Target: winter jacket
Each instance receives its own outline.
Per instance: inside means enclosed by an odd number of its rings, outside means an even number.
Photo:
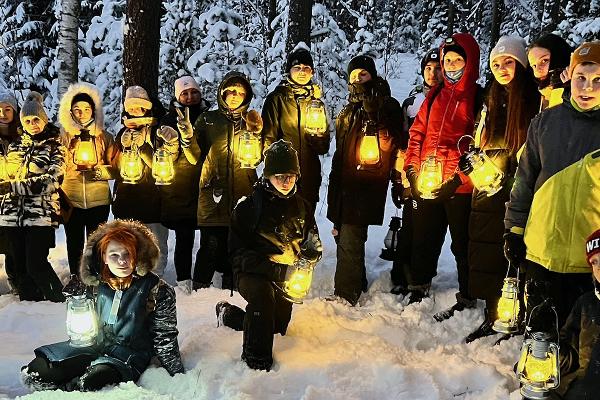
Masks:
[[[299,159],[301,176],[297,183],[299,194],[315,206],[319,199],[319,191],[321,184],[321,164],[318,156],[328,153],[330,141],[329,128],[328,126],[324,135],[320,137],[312,136],[306,133],[304,129],[307,109],[312,99],[320,97],[320,89],[311,83],[304,85],[299,85],[286,80],[280,83],[274,91],[266,97],[262,110],[263,132],[267,146],[279,139],[283,139],[292,143],[293,148],[297,150]]]
[[[156,135],[157,125],[146,125],[137,129],[146,131],[146,141],[139,149],[142,159],[143,169],[142,176],[138,183],[134,184],[123,183],[122,177],[118,174],[115,179],[112,212],[116,218],[137,220],[146,223],[156,223],[160,222],[161,214],[160,195],[159,191],[155,185],[155,180],[152,176],[151,162],[156,143]],[[117,135],[115,140],[117,152],[113,160],[113,166],[120,169],[121,156],[124,149],[121,143],[121,137],[128,128],[123,128]]]
[[[351,94],[349,103],[342,109],[336,120],[336,148],[333,158],[329,181],[327,218],[337,226],[343,224],[366,225],[382,225],[390,174],[400,142],[402,126],[402,116],[400,104],[393,98],[387,81],[378,77],[365,83],[363,89],[374,94],[373,98],[379,101],[380,105],[375,113],[368,115],[364,108],[362,97]],[[363,128],[368,120],[375,121],[378,134],[380,153],[380,161],[376,168],[364,168],[360,166],[359,153],[361,141],[364,136]]]
[[[586,237],[600,226],[600,145],[600,111],[579,112],[567,101],[560,105],[547,109],[533,119],[529,128],[524,152],[521,157],[505,215],[505,229],[524,230],[524,238],[527,249],[526,258],[554,272],[567,273],[586,273],[590,270],[583,251]]]
[[[181,142],[179,140],[174,162],[174,169],[175,173],[173,181],[170,185],[160,186],[161,210],[161,222],[167,226],[174,224],[185,223],[196,227],[197,210],[199,191],[199,182],[202,165],[201,160],[196,160],[195,164],[189,161],[184,153]],[[176,107],[184,112],[185,107],[180,105],[174,98],[170,104],[169,112],[163,118],[161,122],[161,126],[170,126],[177,131],[177,116]],[[204,98],[199,105],[189,107],[190,120],[193,125],[200,114],[210,109],[210,105]],[[197,131],[194,130],[194,137],[192,141],[197,143]]]
[[[8,146],[7,163],[7,170],[11,187],[10,193],[0,197],[0,226],[18,227],[31,226],[58,226],[58,219],[60,207],[58,190],[65,173],[65,149],[60,142],[59,129],[49,122],[43,131],[35,135],[31,135],[24,131],[19,138]]]
[[[269,181],[263,178],[256,185],[253,192],[249,196],[242,199],[233,211],[229,240],[229,252],[233,270],[238,274],[242,273],[260,275],[271,281],[280,282],[284,280],[287,266],[293,264],[301,255],[301,247],[310,235],[319,235],[311,205],[295,193],[284,197],[279,194]],[[316,257],[321,258],[319,253]]]
[[[246,113],[253,95],[250,84],[242,74],[234,72],[227,74],[218,89],[218,109],[201,114],[193,128],[198,136],[200,150],[205,157],[200,178],[200,191],[198,202],[197,222],[199,226],[229,226],[232,210],[239,199],[251,193],[253,184],[257,181],[257,175],[254,168],[242,169],[238,158],[241,130],[245,129],[245,122],[241,117]],[[233,112],[229,111],[221,94],[230,79],[243,79],[246,86],[247,93],[243,104]]]
[[[61,187],[64,192],[74,207],[85,209],[110,204],[111,197],[108,180],[114,178],[116,170],[112,166],[116,151],[113,136],[104,130],[104,118],[102,102],[97,88],[91,84],[83,83],[78,83],[70,86],[67,92],[62,97],[59,108],[59,120],[61,127],[61,142],[66,147],[67,153],[65,161],[66,169],[64,180]],[[79,136],[82,129],[88,130],[95,147],[98,163],[95,168],[99,174],[99,180],[91,180],[81,171],[77,171],[77,166],[74,162],[75,150],[79,140]],[[94,122],[86,128],[74,120],[71,114],[72,99],[79,93],[89,94],[94,103]]]
[[[417,87],[411,91],[408,98],[405,99],[402,103],[402,110],[404,119],[403,130],[403,136],[408,141],[410,127],[411,127],[417,115],[420,108],[424,101],[426,96],[423,90],[423,87]],[[404,148],[407,146],[405,144]]]
[[[410,129],[410,135],[404,169],[411,167],[418,173],[422,164],[428,156],[433,156],[442,163],[443,173],[443,181],[448,180],[454,174],[458,172],[458,162],[462,152],[458,148],[458,141],[463,135],[473,135],[479,87],[476,82],[479,77],[479,62],[480,58],[479,47],[475,40],[470,34],[458,33],[452,36],[455,42],[463,48],[466,53],[466,63],[463,75],[459,81],[455,83],[450,82],[444,72],[444,81],[441,87],[435,87],[430,90]],[[471,193],[473,188],[472,183],[464,174],[459,173],[462,183],[455,193]],[[439,51],[443,54],[445,43]]]
[[[151,231],[140,223],[133,221],[120,221],[119,223],[133,228],[138,241],[137,261],[133,279],[130,286],[122,292],[115,323],[108,323],[116,291],[100,278],[101,263],[97,253],[97,244],[106,232],[106,227],[101,227],[88,238],[81,262],[81,277],[83,282],[96,288],[96,309],[100,334],[96,345],[88,348],[74,348],[65,342],[43,346],[35,350],[37,355],[44,355],[50,361],[60,361],[82,353],[97,356],[91,365],[103,363],[111,365],[119,371],[125,380],[137,380],[147,367],[153,355],[157,356],[163,367],[172,375],[184,371],[179,352],[175,292],[169,285],[152,272],[159,261],[159,250]]]
[[[568,391],[576,391],[580,393],[586,390],[582,387],[576,387],[581,385],[587,369],[591,362],[599,363],[600,360],[592,360],[592,351],[600,338],[600,301],[592,290],[579,297],[560,333],[560,353],[561,379],[559,391],[562,395]],[[582,399],[592,399],[597,398],[597,393],[588,393],[588,397],[576,397]],[[572,392],[566,397],[571,399]]]

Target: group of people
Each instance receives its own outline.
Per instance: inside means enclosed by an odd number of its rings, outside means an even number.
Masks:
[[[215,306],[220,323],[243,332],[242,358],[250,368],[270,370],[274,333],[285,334],[293,306],[280,287],[297,264],[316,265],[323,251],[314,217],[322,176],[319,156],[327,153],[330,146],[329,126],[308,130],[309,109],[320,102],[321,90],[313,81],[314,63],[309,50],[297,47],[287,58],[285,77],[266,98],[261,113],[248,109],[254,94],[249,79],[239,72],[228,72],[218,87],[216,108],[211,110],[193,76],[183,76],[175,81],[174,96],[167,111],[140,86],[128,87],[123,104],[123,127],[114,137],[104,129],[102,103],[97,88],[87,83],[73,84],[60,100],[59,128],[48,121],[41,96],[32,91],[20,108],[12,95],[0,94],[2,154],[0,169],[0,235],[9,282],[21,299],[61,301],[86,285],[94,286],[102,336],[95,348],[75,349],[66,342],[36,348],[36,357],[22,372],[33,387],[76,387],[89,391],[114,382],[139,378],[154,353],[171,374],[183,371],[177,343],[175,291],[159,277],[165,271],[168,230],[175,230],[174,261],[178,284],[186,293],[211,286],[216,271],[223,273],[221,287],[238,291],[248,303],[245,310],[223,301]],[[382,225],[390,181],[392,201],[402,211],[403,223],[391,273],[393,294],[407,296],[412,304],[428,296],[448,227],[458,271],[457,304],[433,316],[440,322],[483,299],[486,304],[482,325],[467,337],[467,343],[491,334],[503,280],[510,268],[527,283],[527,311],[549,300],[557,312],[559,324],[578,336],[577,321],[564,324],[578,297],[598,283],[589,277],[590,265],[597,266],[600,252],[585,238],[600,227],[598,160],[600,104],[600,42],[584,43],[575,50],[555,34],[545,34],[528,46],[522,38],[504,35],[490,52],[489,65],[494,78],[485,89],[478,85],[480,49],[472,35],[458,32],[427,53],[420,64],[424,85],[401,104],[391,96],[390,84],[378,74],[373,57],[359,55],[348,63],[349,98],[335,120],[335,148],[327,193],[328,215],[338,251],[332,299],[355,306],[368,287],[364,250],[369,225]],[[47,260],[59,222],[65,225],[71,279],[64,288]],[[502,174],[493,191],[474,182],[474,154],[484,154]],[[173,163],[174,175],[169,185],[158,185],[152,169],[156,154],[164,150]],[[123,170],[132,152],[140,159],[134,183]],[[259,157],[247,164],[248,137],[259,145]],[[93,143],[94,156],[83,161],[77,151],[84,142]],[[197,228],[202,233],[192,275],[192,252]],[[585,369],[584,349],[575,348],[576,367]],[[425,178],[432,168],[438,180],[428,187]],[[254,167],[264,160],[261,178]],[[106,223],[111,208],[116,220]],[[536,326],[549,329],[545,319]],[[114,195],[107,182],[114,179]]]

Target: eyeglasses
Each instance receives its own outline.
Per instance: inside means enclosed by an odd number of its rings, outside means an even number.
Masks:
[[[297,176],[296,174],[277,174],[273,177],[280,183],[285,183],[290,182],[295,180]]]

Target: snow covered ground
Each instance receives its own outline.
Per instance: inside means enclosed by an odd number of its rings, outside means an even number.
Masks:
[[[244,301],[237,293],[231,299],[228,291],[211,288],[187,296],[177,289],[179,340],[186,373],[171,378],[163,368],[150,367],[136,384],[130,382],[95,393],[40,392],[31,394],[19,381],[19,369],[33,358],[33,349],[40,345],[66,339],[64,304],[20,302],[12,295],[4,294],[0,298],[0,398],[55,399],[280,399],[329,400],[337,399],[492,400],[518,399],[518,385],[511,368],[517,360],[521,339],[515,338],[493,347],[495,337],[485,338],[468,345],[464,344],[464,337],[478,326],[482,317],[482,307],[457,313],[455,317],[442,323],[435,322],[431,315],[453,304],[457,285],[455,265],[447,242],[444,247],[437,276],[433,283],[433,297],[408,307],[401,297],[389,294],[391,263],[378,258],[388,226],[372,226],[369,230],[366,255],[370,288],[355,308],[320,299],[332,293],[335,264],[335,244],[329,233],[333,225],[325,219],[326,205],[318,204],[317,219],[324,243],[324,257],[318,267],[309,300],[295,308],[286,337],[276,336],[274,348],[275,367],[269,373],[251,370],[240,360],[242,334],[225,327],[217,328],[214,305],[223,299],[244,307]],[[407,57],[399,64],[406,69],[391,83],[395,98],[403,99],[410,89],[419,63]],[[64,281],[68,274],[63,230],[58,233],[57,248],[51,252],[51,263]],[[2,268],[0,272],[0,293],[6,293],[6,277]],[[397,211],[388,200],[385,221]],[[172,257],[165,278],[174,282]],[[329,174],[331,158],[323,158],[325,177]],[[325,178],[320,197],[325,198],[327,181]],[[172,236],[169,245],[173,248]]]

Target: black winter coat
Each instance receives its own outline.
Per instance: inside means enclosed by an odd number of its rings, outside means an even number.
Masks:
[[[252,187],[258,178],[255,169],[249,168],[242,168],[238,158],[241,130],[245,128],[245,123],[242,117],[246,112],[253,95],[250,85],[242,74],[236,73],[228,73],[220,85],[218,91],[218,110],[209,111],[200,115],[195,124],[194,130],[198,137],[199,145],[204,158],[200,180],[200,191],[198,201],[197,221],[199,226],[230,226],[231,212],[239,199],[251,193]],[[221,95],[222,90],[230,79],[240,79],[246,83],[247,94],[244,103],[234,112],[229,111]]]
[[[600,332],[600,301],[592,290],[582,295],[577,301],[560,333],[560,345],[561,379],[559,393],[563,394],[567,391],[566,399],[586,399],[590,400],[598,398],[598,391],[590,391],[590,386],[584,383],[587,367],[594,363],[597,371],[600,360],[593,357],[593,353],[600,354],[597,350],[593,351],[595,346],[599,346]]]
[[[299,194],[315,207],[319,199],[319,191],[321,184],[321,165],[319,156],[328,153],[330,141],[329,126],[326,134],[321,137],[312,136],[307,134],[304,128],[307,109],[314,95],[314,88],[312,83],[305,85],[293,84],[284,80],[265,100],[262,111],[263,131],[267,146],[280,139],[291,142],[293,147],[298,153],[301,176],[297,184]]]
[[[180,224],[184,224],[192,227],[196,226],[198,200],[199,192],[199,182],[202,164],[200,159],[194,166],[186,157],[182,149],[180,140],[177,150],[176,158],[174,161],[174,169],[175,173],[173,181],[170,185],[160,186],[161,214],[161,222],[168,227]],[[161,121],[161,126],[169,126],[177,131],[177,117],[176,106],[184,113],[185,107],[181,106],[174,98],[170,104],[169,111]],[[189,107],[190,120],[193,125],[201,113],[205,112],[210,108],[210,104],[203,99],[199,105]],[[195,136],[192,140],[197,141],[197,136],[195,131]]]
[[[393,98],[387,81],[379,77],[365,83],[365,92],[374,94],[373,100],[379,103],[376,111],[369,116],[363,107],[362,95],[351,95],[349,103],[343,108],[336,120],[336,148],[333,158],[329,182],[327,218],[337,226],[343,224],[366,225],[379,225],[383,223],[384,211],[391,171],[396,153],[400,145],[403,122],[400,104]],[[358,168],[360,165],[358,155],[365,122],[370,119],[376,122],[379,137],[380,161],[376,168]]]
[[[229,240],[229,252],[234,272],[260,275],[271,281],[280,282],[284,280],[287,266],[293,264],[298,258],[300,254],[300,247],[310,234],[319,234],[311,207],[308,202],[296,194],[283,199],[267,180],[262,179],[256,185],[251,195],[241,201],[235,208],[233,212]]]

